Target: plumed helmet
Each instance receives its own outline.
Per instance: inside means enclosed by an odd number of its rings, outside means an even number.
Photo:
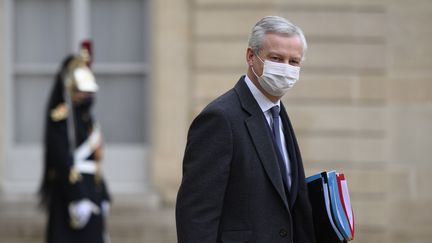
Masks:
[[[66,85],[71,92],[76,90],[84,92],[98,92],[98,86],[95,77],[90,69],[88,65],[90,62],[90,54],[87,48],[81,48],[80,53],[76,56],[73,59],[69,64],[67,68],[66,77],[65,75],[66,81]]]

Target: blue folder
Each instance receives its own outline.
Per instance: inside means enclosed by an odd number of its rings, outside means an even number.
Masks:
[[[349,222],[343,208],[342,203],[339,192],[337,179],[336,176],[336,172],[334,171],[329,171],[327,173],[330,196],[332,211],[337,226],[345,239],[348,241],[353,238],[352,237]]]
[[[347,207],[348,211],[353,212],[349,202],[346,206],[346,200],[349,200],[349,195],[347,191],[347,188],[343,189],[343,186],[339,184],[338,180],[336,171],[324,171],[306,178],[306,182],[308,187],[309,198],[312,208],[314,225],[317,242],[324,243],[345,243],[353,239],[353,234],[351,226],[354,226],[353,217],[351,223],[344,206]],[[340,194],[344,194],[347,198],[342,198]]]

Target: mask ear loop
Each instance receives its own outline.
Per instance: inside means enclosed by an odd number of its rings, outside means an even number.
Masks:
[[[252,71],[257,78],[260,78],[256,73],[254,70],[253,65],[250,65]],[[262,59],[258,56],[260,55],[255,54],[255,55],[263,64],[266,62],[262,61]]]
[[[258,79],[259,77],[254,70],[253,66],[251,64],[251,69],[254,74]]]
[[[260,55],[256,55],[259,60],[264,64],[265,62],[258,56]]]

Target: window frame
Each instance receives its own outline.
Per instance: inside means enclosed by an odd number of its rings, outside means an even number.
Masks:
[[[42,168],[43,149],[42,142],[18,144],[15,138],[15,119],[14,110],[16,105],[14,99],[15,94],[14,83],[19,75],[47,75],[54,76],[59,64],[25,63],[18,64],[14,62],[15,48],[15,36],[14,32],[15,24],[15,0],[5,0],[4,8],[6,21],[5,28],[5,86],[5,112],[6,116],[5,143],[4,190],[7,194],[34,194],[39,185]],[[126,144],[105,144],[104,169],[105,175],[112,191],[124,193],[146,193],[151,191],[149,174],[150,142]],[[143,77],[142,82],[150,82],[150,68],[144,57],[142,63],[94,63],[93,69],[96,76],[101,75],[138,75]],[[69,51],[76,53],[78,46],[73,43],[79,41],[84,35],[89,34],[90,30],[80,31],[78,26],[91,25],[82,23],[86,17],[72,17],[72,19],[78,19],[71,27],[73,33],[72,40],[69,46]],[[89,6],[91,0],[78,0],[79,4],[71,7],[84,6]],[[143,2],[143,13],[149,12],[149,4],[147,0],[138,0]],[[69,9],[70,12],[89,13],[88,9],[83,12]],[[123,172],[123,168],[130,168],[130,171]],[[71,3],[75,0],[65,0]],[[144,29],[142,35],[146,34]]]

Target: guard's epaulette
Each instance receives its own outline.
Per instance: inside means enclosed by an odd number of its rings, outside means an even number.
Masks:
[[[69,180],[70,184],[72,184],[73,185],[82,180],[82,177],[80,173],[77,169],[73,168],[71,168],[70,171],[69,176]]]
[[[53,121],[56,122],[61,121],[66,119],[68,115],[68,110],[65,104],[66,103],[60,103],[60,104],[55,107],[55,108],[51,110],[50,116]]]

